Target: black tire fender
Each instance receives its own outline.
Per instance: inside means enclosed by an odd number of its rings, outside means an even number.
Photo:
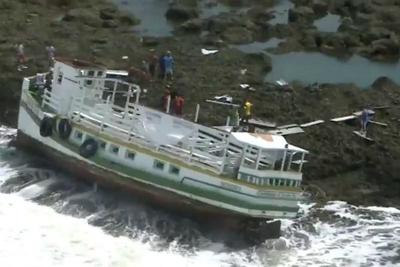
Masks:
[[[40,125],[40,135],[43,137],[48,137],[52,135],[53,127],[53,118],[48,117],[44,117],[41,122]]]
[[[69,121],[69,120],[64,118],[59,121],[58,128],[58,132],[61,139],[68,139],[72,131],[72,127]]]
[[[79,154],[84,157],[87,158],[89,158],[95,155],[97,151],[98,147],[98,145],[97,141],[91,138],[89,138],[82,143],[79,149]]]

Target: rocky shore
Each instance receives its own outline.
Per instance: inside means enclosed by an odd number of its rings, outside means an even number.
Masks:
[[[150,47],[159,52],[171,50],[176,62],[176,73],[173,87],[184,94],[186,98],[185,113],[188,118],[193,118],[195,104],[202,103],[201,122],[211,124],[222,123],[226,114],[224,108],[204,104],[204,100],[216,95],[229,94],[239,103],[245,96],[250,96],[255,106],[255,116],[282,124],[303,123],[323,118],[327,123],[305,129],[305,133],[289,136],[288,140],[310,151],[309,162],[304,170],[305,184],[323,200],[336,199],[348,201],[355,204],[400,206],[400,108],[400,87],[386,78],[379,78],[369,90],[362,90],[351,84],[321,84],[318,89],[293,83],[293,90],[279,90],[264,82],[264,75],[273,68],[268,54],[245,54],[232,45],[267,40],[273,37],[286,39],[270,52],[281,53],[292,51],[315,51],[339,57],[356,54],[375,60],[397,60],[399,56],[399,44],[398,40],[400,19],[396,15],[400,10],[400,2],[393,0],[360,1],[356,0],[331,1],[325,0],[296,0],[288,13],[288,23],[272,25],[267,21],[276,15],[270,9],[274,4],[274,0],[223,0],[224,4],[237,7],[239,12],[221,13],[212,17],[200,18],[197,0],[181,0],[171,6],[165,15],[176,25],[173,37],[158,38],[135,35],[131,29],[141,21],[119,9],[110,2],[89,0],[85,1],[63,0],[0,0],[0,37],[0,86],[0,121],[11,126],[16,126],[21,78],[45,70],[47,66],[46,45],[51,44],[56,47],[58,55],[85,59],[102,63],[111,68],[127,68],[132,65],[140,66]],[[360,127],[357,121],[354,125],[330,123],[329,119],[350,114],[366,106],[386,108],[376,110],[376,120],[388,123],[388,127],[370,126],[369,134],[376,142],[369,144],[351,133]],[[328,33],[320,32],[313,25],[313,21],[329,13],[342,16],[342,22],[337,32]],[[158,106],[165,84],[161,81],[142,84],[150,90],[145,100],[149,105]],[[29,68],[21,72],[16,71],[15,48],[16,43],[24,43]],[[216,48],[220,51],[213,55],[205,56],[200,53],[201,48]],[[256,92],[247,92],[239,88],[240,83],[247,83],[256,88]],[[129,56],[129,61],[122,60],[122,56]]]

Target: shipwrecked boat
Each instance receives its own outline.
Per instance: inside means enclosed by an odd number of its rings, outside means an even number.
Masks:
[[[287,143],[284,137],[278,135],[237,132],[230,133],[196,123],[140,104],[141,90],[139,86],[116,78],[107,78],[107,70],[104,66],[83,61],[58,58],[55,63],[52,75],[47,77],[47,82],[35,77],[24,77],[19,111],[17,145],[45,155],[52,164],[59,166],[78,177],[98,184],[122,189],[149,203],[210,223],[223,225],[222,229],[231,229],[251,241],[278,237],[280,232],[280,219],[296,217],[299,209],[298,202],[304,200],[305,195],[301,188],[303,166],[308,151]]]

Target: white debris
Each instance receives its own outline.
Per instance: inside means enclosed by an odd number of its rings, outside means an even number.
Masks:
[[[280,86],[287,86],[288,84],[289,83],[282,79],[279,80],[277,80],[276,83],[277,84]]]
[[[231,96],[227,95],[223,95],[221,96],[215,96],[214,98],[215,100],[227,103],[232,103],[233,99]]]
[[[220,50],[213,50],[203,49],[202,47],[201,52],[204,56],[205,55],[214,54],[218,52]]]

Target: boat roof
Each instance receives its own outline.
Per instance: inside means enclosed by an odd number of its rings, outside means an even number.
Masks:
[[[282,136],[278,135],[266,134],[253,133],[241,132],[230,133],[240,142],[245,143],[263,149],[277,149],[281,150],[285,149],[307,153],[308,151],[303,149],[287,143],[286,139]]]
[[[128,71],[124,70],[112,70],[108,69],[106,72],[107,75],[112,75],[123,76],[127,76],[129,75]]]
[[[106,70],[106,68],[104,65],[97,63],[95,63],[78,59],[65,58],[61,57],[56,57],[55,60],[59,62],[61,62],[72,67],[81,69],[100,70]]]

